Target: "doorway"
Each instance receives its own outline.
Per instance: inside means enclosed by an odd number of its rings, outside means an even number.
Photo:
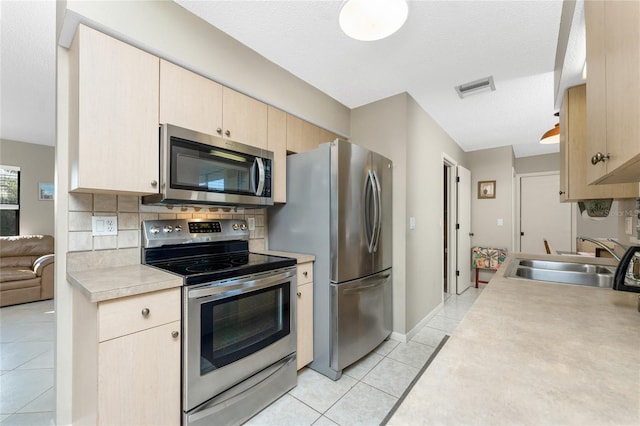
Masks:
[[[559,172],[554,172],[537,173],[518,175],[517,196],[518,217],[516,233],[517,250],[525,253],[542,254],[546,253],[544,242],[545,238],[553,252],[564,251],[568,252],[575,251],[575,245],[576,225],[573,219],[574,203],[561,203],[559,199]]]
[[[470,247],[471,241],[470,222],[470,206],[471,176],[470,171],[459,165],[452,159],[443,154],[443,167],[442,172],[443,180],[442,217],[443,245],[442,249],[443,281],[442,285],[443,291],[443,299],[452,294],[460,294],[470,287]]]

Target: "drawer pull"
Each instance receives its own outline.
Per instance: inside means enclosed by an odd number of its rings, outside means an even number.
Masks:
[[[301,297],[301,292],[297,292],[297,296],[300,297]]]
[[[179,336],[179,332],[177,331],[173,331],[171,334],[173,338],[177,338]]]
[[[307,271],[303,271],[303,274],[306,278],[308,274],[308,272]]]
[[[146,308],[142,309],[141,313],[143,317],[148,317],[150,313],[150,312],[149,308]]]

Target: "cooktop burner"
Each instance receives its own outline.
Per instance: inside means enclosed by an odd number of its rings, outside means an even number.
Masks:
[[[249,252],[248,247],[249,232],[244,220],[219,219],[211,221],[193,220],[167,220],[147,221],[143,223],[143,263],[182,276],[186,285],[216,281],[288,267],[297,264],[295,259]]]

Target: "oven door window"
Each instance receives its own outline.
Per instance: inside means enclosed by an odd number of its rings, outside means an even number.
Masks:
[[[175,138],[171,138],[170,158],[170,182],[171,188],[180,189],[246,195],[255,195],[259,188],[260,182],[260,172],[257,157],[231,151],[225,149]],[[266,160],[261,160],[263,164]]]
[[[290,334],[290,282],[279,285],[256,291],[237,295],[209,302],[201,305],[201,344],[200,371],[201,375],[222,367],[254,353]]]

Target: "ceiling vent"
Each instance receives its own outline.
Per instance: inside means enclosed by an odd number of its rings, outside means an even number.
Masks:
[[[461,99],[469,96],[487,91],[496,91],[493,76],[489,76],[489,77],[477,80],[454,87],[456,91]]]

